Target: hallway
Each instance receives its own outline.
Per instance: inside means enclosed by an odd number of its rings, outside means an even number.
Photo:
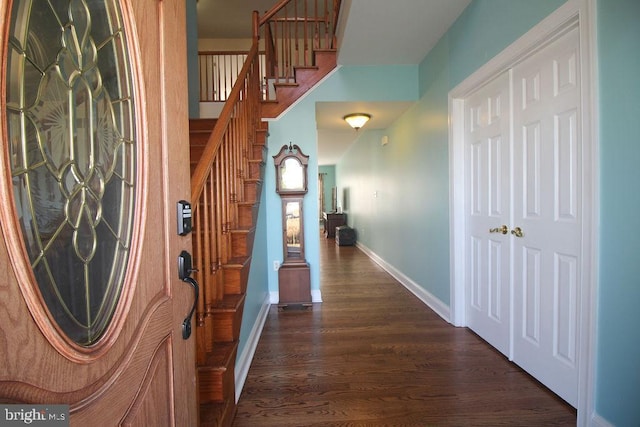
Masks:
[[[313,310],[280,312],[272,305],[238,405],[234,426],[316,426],[361,425],[375,426],[408,425],[493,425],[523,426],[576,425],[575,410],[554,395],[466,328],[454,328],[433,312],[357,248],[336,246],[333,239],[321,238],[321,283],[323,303],[314,305]]]

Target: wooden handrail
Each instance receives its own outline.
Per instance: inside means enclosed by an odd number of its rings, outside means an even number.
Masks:
[[[263,27],[271,18],[281,10],[288,5],[291,0],[281,0],[276,4],[259,19],[259,27]]]
[[[245,81],[247,77],[258,52],[258,46],[255,42],[247,55],[247,59],[238,77],[229,97],[222,110],[207,144],[204,149],[202,156],[192,175],[191,184],[191,188],[192,200],[197,200],[200,196],[203,186],[216,154],[223,140],[223,136],[232,117],[236,102],[238,102],[241,91],[244,87]]]

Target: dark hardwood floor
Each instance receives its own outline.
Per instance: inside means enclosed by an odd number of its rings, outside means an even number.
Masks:
[[[272,306],[238,405],[234,426],[390,426],[394,425],[437,426],[491,425],[526,426],[576,425],[576,411],[466,328],[455,328],[443,320],[355,247],[337,247],[332,239],[321,239],[321,285],[323,304],[315,304],[312,310],[278,312],[277,307]]]

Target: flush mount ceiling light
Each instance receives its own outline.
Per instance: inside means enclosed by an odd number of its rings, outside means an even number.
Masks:
[[[363,126],[371,117],[369,114],[363,113],[355,113],[344,116],[343,118],[351,127],[357,130]]]

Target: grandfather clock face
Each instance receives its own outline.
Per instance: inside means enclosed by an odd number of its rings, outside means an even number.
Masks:
[[[278,154],[274,156],[274,161],[276,169],[276,190],[281,196],[286,195],[304,195],[307,191],[307,172],[308,156],[303,153],[297,145],[289,145],[283,146]]]
[[[280,179],[279,186],[281,190],[288,191],[306,191],[305,171],[299,160],[295,157],[286,157],[279,169]]]

